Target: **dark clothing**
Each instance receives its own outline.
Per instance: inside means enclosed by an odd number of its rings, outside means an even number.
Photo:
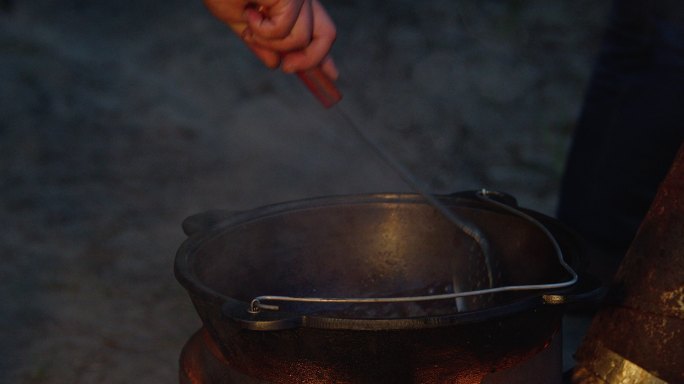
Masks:
[[[661,182],[668,170],[680,145],[684,140],[684,0],[616,0],[614,5],[607,31],[589,87],[570,151],[562,184],[557,218],[576,230],[604,253],[605,261],[615,263],[624,255]]]

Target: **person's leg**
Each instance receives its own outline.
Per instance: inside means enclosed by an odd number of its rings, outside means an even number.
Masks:
[[[588,91],[569,154],[561,187],[558,211],[558,218],[576,230],[601,251],[600,260],[591,260],[595,271],[608,278],[626,251],[661,181],[668,169],[680,144],[684,139],[684,1],[655,1],[619,0],[614,3],[613,13]]]

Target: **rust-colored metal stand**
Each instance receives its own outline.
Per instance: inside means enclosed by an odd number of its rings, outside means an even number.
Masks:
[[[635,384],[640,383],[684,383],[684,145],[682,145],[670,171],[662,183],[654,200],[612,283],[607,299],[594,318],[587,334],[577,353],[578,364],[574,372],[572,382],[584,384],[605,383]]]
[[[180,384],[268,384],[268,382],[245,375],[231,368],[206,329],[201,327],[188,341],[181,352],[180,361],[179,380]],[[507,369],[489,373],[481,378],[479,374],[470,379],[466,377],[461,379],[458,383],[504,384],[552,384],[561,382],[561,357],[562,351],[561,336],[558,332],[550,342],[549,346],[522,362]],[[404,382],[425,382],[408,376]],[[285,378],[285,382],[303,382],[293,378]],[[317,382],[327,382],[322,380]]]
[[[202,328],[191,337],[182,350],[180,360],[180,369],[179,374],[180,384],[265,384],[266,382],[253,378],[248,377],[230,368],[218,348],[205,328]]]

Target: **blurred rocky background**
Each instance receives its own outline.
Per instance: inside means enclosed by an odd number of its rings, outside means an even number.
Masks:
[[[222,24],[211,17],[200,1],[4,0],[0,5],[0,253],[0,383],[171,383],[176,381],[179,349],[200,323],[188,299],[172,273],[174,253],[184,237],[179,225],[185,216],[212,208],[246,209],[269,203],[324,195],[369,192],[405,191],[409,188],[364,145],[334,112],[322,109],[295,77],[265,69]],[[341,74],[338,84],[345,97],[340,106],[437,194],[484,187],[512,193],[526,206],[552,215],[564,159],[607,14],[607,0],[460,0],[322,0],[338,24],[339,37],[333,52]]]

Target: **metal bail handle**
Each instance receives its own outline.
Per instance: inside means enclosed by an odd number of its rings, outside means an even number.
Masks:
[[[264,310],[277,311],[281,308],[277,305],[264,303],[266,302],[291,302],[325,304],[341,303],[352,304],[399,303],[443,300],[513,291],[523,291],[552,290],[570,287],[578,281],[578,275],[564,259],[561,248],[551,232],[539,221],[527,214],[513,207],[494,199],[500,193],[482,189],[475,194],[478,198],[501,209],[524,219],[536,226],[550,240],[560,264],[571,277],[565,281],[555,283],[522,285],[513,285],[469,291],[445,294],[401,297],[342,298],[300,297],[273,295],[263,295],[255,297],[250,303],[247,312],[254,314]],[[548,304],[555,304],[552,300]]]

